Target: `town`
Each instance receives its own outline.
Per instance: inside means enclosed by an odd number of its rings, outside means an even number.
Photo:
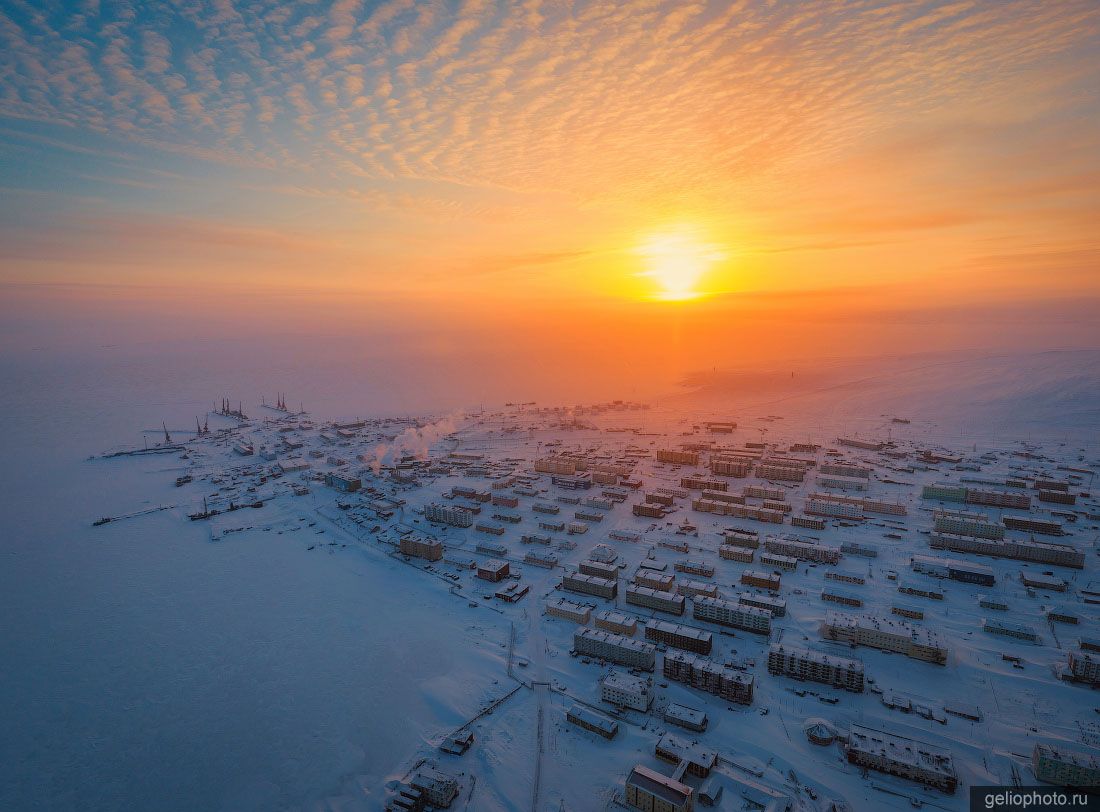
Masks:
[[[205,523],[212,543],[230,544],[236,532],[279,527],[306,532],[310,551],[388,556],[417,574],[418,588],[445,592],[501,648],[501,673],[484,675],[493,693],[476,716],[404,759],[406,768],[379,795],[387,810],[475,809],[508,804],[541,809],[619,808],[679,812],[707,807],[772,811],[923,807],[963,809],[968,785],[1048,783],[1071,787],[1100,785],[1100,703],[1090,689],[1100,685],[1100,580],[1094,577],[1100,504],[1090,491],[1100,461],[1064,444],[1011,441],[997,447],[950,447],[915,416],[887,416],[860,423],[860,432],[820,434],[781,415],[691,414],[625,401],[561,408],[528,403],[457,415],[322,421],[304,411],[291,412],[281,394],[250,418],[228,398],[197,423],[191,439],[165,435],[164,451],[180,454],[187,470],[175,482],[190,504],[180,519]],[[504,769],[507,743],[529,749],[532,779],[520,788]]]

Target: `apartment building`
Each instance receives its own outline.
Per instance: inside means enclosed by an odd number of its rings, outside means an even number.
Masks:
[[[768,657],[768,669],[771,674],[791,677],[800,680],[817,682],[854,692],[862,692],[864,688],[864,664],[858,660],[843,658],[801,647],[776,644],[770,647]]]
[[[655,619],[648,622],[645,627],[645,638],[652,642],[699,654],[708,655],[712,652],[713,636],[711,632],[704,630]]]
[[[680,616],[684,614],[685,598],[681,595],[672,592],[660,591],[646,586],[627,586],[625,593],[625,599],[628,604],[644,607]]]
[[[459,506],[436,503],[431,503],[425,506],[424,513],[425,517],[429,522],[448,525],[461,528],[470,527],[473,523],[473,518],[471,512]]]
[[[912,658],[943,665],[947,659],[947,646],[938,633],[902,622],[867,614],[848,614],[831,610],[826,615],[821,632],[824,638],[833,641],[870,647],[904,654]]]
[[[574,632],[574,649],[578,654],[605,660],[629,667],[650,671],[654,671],[656,659],[656,650],[653,644],[605,631],[587,628]]]
[[[793,539],[788,539],[777,537],[769,537],[765,542],[764,547],[768,552],[813,562],[831,564],[835,564],[839,562],[841,555],[840,547],[831,545],[814,543]]]
[[[770,634],[772,614],[766,610],[744,605],[723,599],[707,598],[700,597],[693,601],[693,618],[761,634]]]
[[[578,571],[569,571],[563,575],[561,586],[565,590],[576,593],[591,595],[606,599],[614,599],[617,594],[617,581],[592,575],[587,575]]]
[[[437,561],[442,559],[444,550],[442,543],[438,540],[410,535],[402,538],[399,544],[400,552],[405,555],[421,558],[431,561]]]
[[[630,771],[625,784],[624,801],[628,807],[646,812],[690,812],[694,809],[692,788],[675,779],[671,778],[643,765],[637,765]]]
[[[1083,569],[1085,556],[1083,551],[1067,544],[1031,540],[1001,539],[989,539],[944,532],[933,532],[929,538],[930,548],[968,553]]]
[[[612,670],[600,680],[601,700],[620,708],[627,708],[644,712],[648,711],[653,699],[652,680],[623,673],[618,671]]]
[[[729,701],[747,705],[752,703],[754,682],[753,676],[706,658],[683,651],[667,652],[663,659],[663,674],[665,678],[686,684]]]
[[[545,605],[546,614],[552,616],[572,621],[579,624],[588,624],[591,614],[591,607],[573,602],[563,598],[559,598],[555,600],[548,600]]]
[[[848,761],[852,764],[918,782],[950,794],[954,793],[957,786],[957,778],[951,754],[948,750],[927,743],[859,725],[851,724],[845,750]]]
[[[594,624],[596,628],[629,637],[633,637],[637,629],[637,620],[634,616],[611,610],[605,610],[598,613],[595,617]]]
[[[939,533],[944,533],[990,539],[1003,539],[1005,534],[1005,528],[1001,525],[994,523],[984,514],[963,511],[937,510],[933,514],[934,530]]]
[[[1036,778],[1040,781],[1065,787],[1084,788],[1094,788],[1100,785],[1100,759],[1095,755],[1045,744],[1036,744],[1033,752],[1032,765]]]

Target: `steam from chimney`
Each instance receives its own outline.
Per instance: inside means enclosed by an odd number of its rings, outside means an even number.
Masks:
[[[457,422],[455,416],[448,416],[424,426],[407,428],[390,443],[380,443],[373,449],[373,457],[368,464],[376,475],[380,473],[381,466],[386,462],[395,463],[404,456],[410,454],[421,460],[428,459],[431,446],[457,429]]]

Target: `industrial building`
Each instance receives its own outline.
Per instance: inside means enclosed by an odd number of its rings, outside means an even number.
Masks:
[[[732,668],[709,659],[681,651],[666,653],[663,658],[663,675],[668,679],[687,684],[730,701],[742,704],[751,704],[753,696],[754,679],[752,675],[738,671]]]
[[[766,610],[744,605],[727,600],[701,597],[693,601],[693,618],[761,634],[770,634],[772,614]]]
[[[621,708],[628,708],[644,712],[648,711],[653,699],[652,680],[623,673],[618,671],[612,670],[600,680],[601,700]]]
[[[855,765],[897,776],[939,789],[951,795],[957,787],[957,777],[950,752],[937,746],[855,724],[851,724],[845,750],[848,761]]]
[[[578,654],[614,662],[628,667],[651,671],[655,668],[656,650],[654,645],[609,632],[588,628],[584,628],[574,633],[574,649]]]
[[[654,619],[646,623],[644,632],[646,640],[699,654],[710,655],[712,648],[713,636],[711,632],[687,626]]]
[[[843,658],[805,648],[775,644],[770,647],[768,657],[768,669],[771,674],[791,677],[799,680],[819,682],[854,692],[862,692],[864,688],[864,664],[857,660]]]
[[[947,664],[947,648],[939,634],[933,631],[912,626],[907,623],[865,614],[852,615],[830,610],[822,626],[822,634],[825,639],[901,653],[913,658],[941,665]]]

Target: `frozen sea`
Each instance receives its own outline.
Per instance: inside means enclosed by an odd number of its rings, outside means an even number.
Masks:
[[[222,392],[256,402],[260,393],[282,391],[329,416],[403,412],[412,393],[420,391],[428,409],[458,406],[457,398],[432,400],[431,386],[379,363],[343,358],[326,367],[291,345],[274,352],[258,343],[126,349],[101,347],[75,352],[42,351],[0,357],[5,396],[0,583],[0,810],[241,810],[322,808],[325,798],[336,798],[346,809],[380,808],[385,779],[428,738],[459,725],[494,689],[485,676],[500,671],[498,629],[475,625],[443,589],[416,589],[407,568],[371,550],[309,551],[301,536],[257,531],[212,544],[202,524],[187,522],[182,508],[91,529],[92,519],[178,501],[174,456],[106,461],[86,459],[111,447],[142,445],[142,429],[188,428]],[[264,358],[279,358],[278,366],[260,364]]]

